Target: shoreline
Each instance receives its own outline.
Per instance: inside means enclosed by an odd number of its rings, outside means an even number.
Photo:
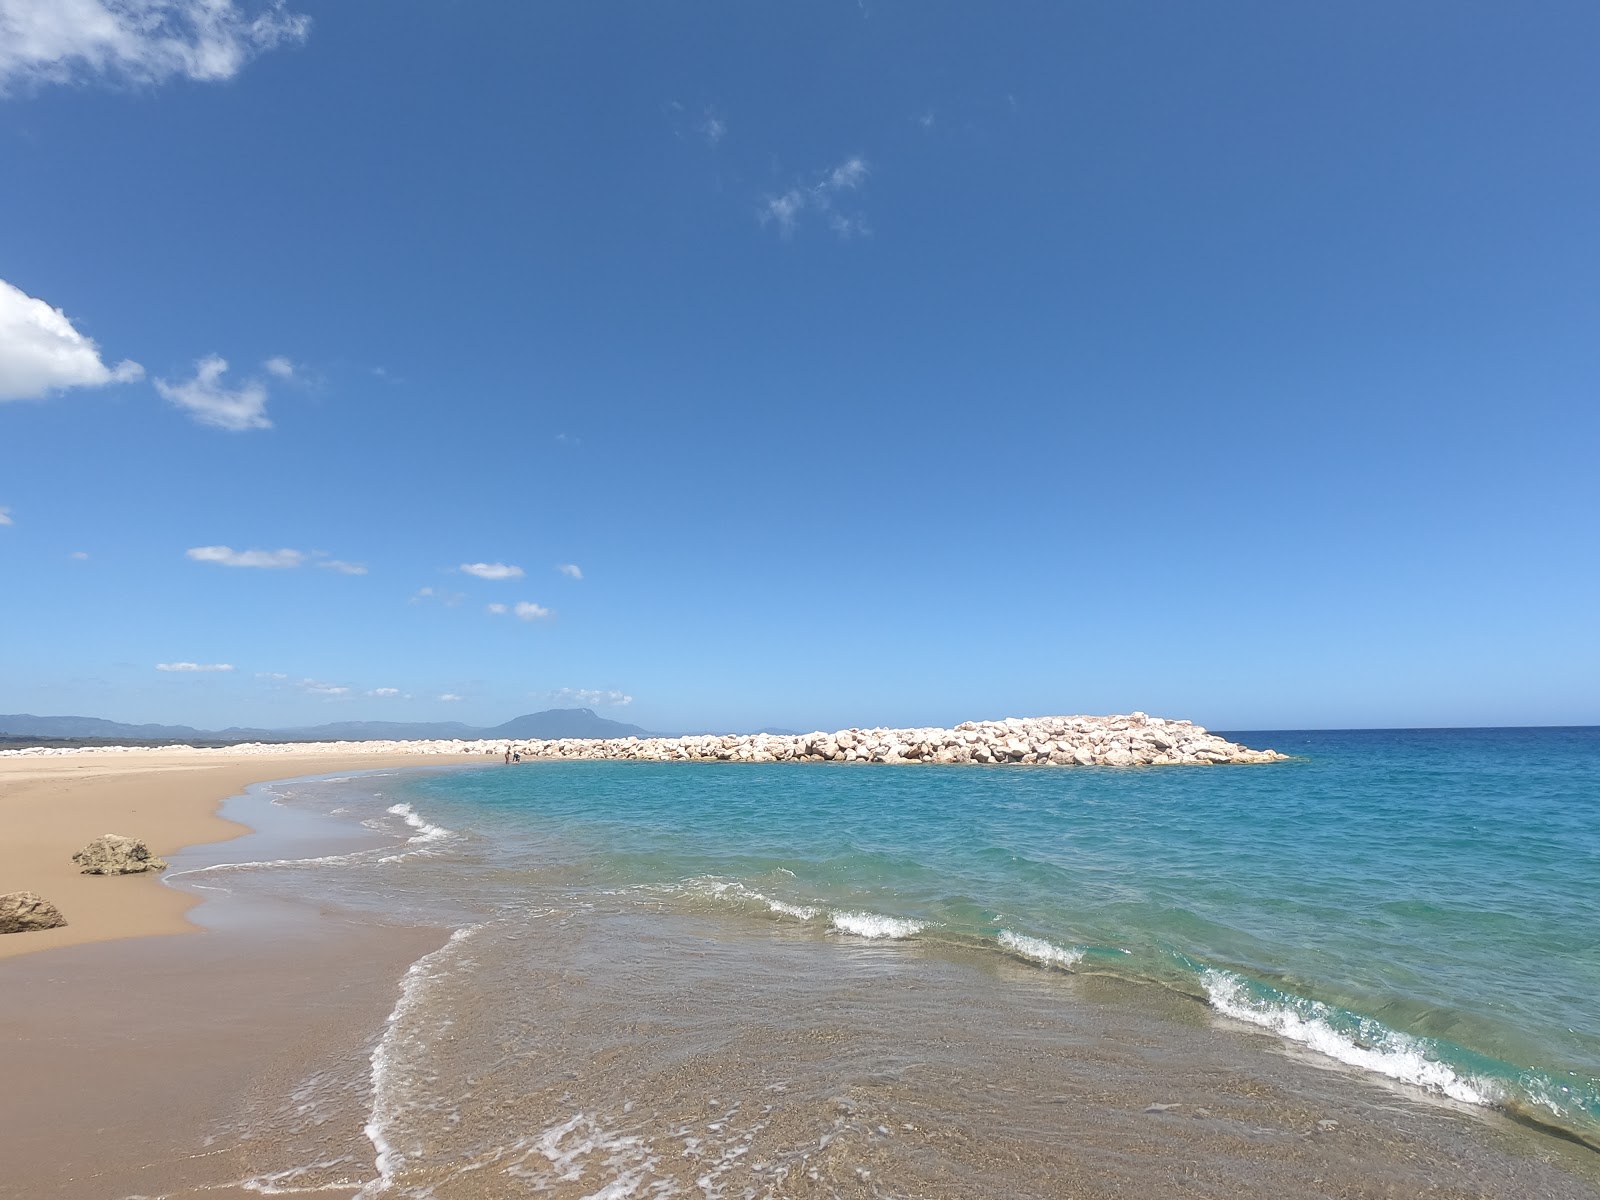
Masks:
[[[146,841],[153,854],[165,857],[190,847],[231,841],[253,830],[220,814],[223,803],[255,785],[332,772],[484,762],[484,755],[333,751],[270,753],[165,748],[145,751],[14,754],[0,758],[0,892],[35,891],[60,908],[68,923],[63,927],[0,936],[0,961],[51,949],[127,939],[202,931],[187,915],[202,901],[195,893],[162,884],[160,872],[118,877],[82,875],[69,857],[99,834],[119,833]]]
[[[17,1077],[31,1082],[12,1115],[14,1146],[30,1148],[13,1192],[0,1181],[0,1196],[99,1195],[114,1176],[121,1194],[245,1196],[266,1188],[342,1192],[301,1173],[318,1167],[353,1180],[345,1195],[387,1177],[380,1144],[347,1112],[328,1125],[283,1124],[284,1104],[367,1087],[383,1032],[414,1004],[412,976],[461,939],[443,926],[380,922],[327,905],[262,903],[246,896],[231,918],[203,926],[225,936],[205,939],[127,934],[78,942],[53,955],[0,965]],[[1367,1169],[1333,1148],[1340,1141],[1381,1137],[1388,1107],[1408,1090],[1315,1059],[1264,1034],[1121,980],[1089,974],[1064,977],[950,946],[930,946],[887,957],[870,941],[843,952],[885,978],[853,998],[884,995],[889,980],[917,978],[932,997],[942,984],[966,989],[994,977],[1033,996],[1003,998],[1010,1005],[1040,1004],[1037,1017],[1075,1030],[1062,1045],[1107,1046],[1118,1073],[1133,1069],[1125,1055],[1159,1043],[1158,1068],[1103,1091],[1096,1057],[1055,1049],[1063,1075],[1047,1078],[1051,1120],[1068,1120],[1108,1147],[1136,1146],[1155,1134],[1162,1157],[1209,1152],[1237,1119],[1260,1127],[1232,1153],[1257,1185],[1244,1194],[1271,1194],[1304,1150],[1366,1196]],[[249,820],[257,787],[322,775],[448,765],[442,757],[360,755],[330,759],[300,754],[196,766],[192,760],[91,774],[68,762],[45,774],[86,789],[116,790],[143,774],[183,821],[199,816],[225,836],[188,844],[202,848],[243,836],[296,839],[294,853],[321,853],[315,832],[226,820],[204,799],[207,794]],[[1444,1161],[1465,1152],[1498,1183],[1524,1181],[1539,1194],[1591,1197],[1589,1168],[1562,1180],[1542,1166],[1588,1167],[1559,1150],[1522,1143],[1488,1111],[1430,1103],[1405,1105],[1404,1134],[1378,1156],[1386,1164],[1415,1149]],[[703,915],[674,917],[701,950],[713,945],[774,954],[798,969],[797,980],[819,978],[817,956],[839,950],[786,926],[729,937]],[[200,928],[184,915],[200,901],[186,891],[84,877],[106,888],[180,896],[179,927],[146,933],[192,932]],[[956,1009],[935,1015],[960,1039],[987,1036]],[[14,801],[7,765],[0,765],[0,807]],[[939,1120],[960,1124],[972,1115],[953,1100]],[[722,1029],[720,982],[705,1018]],[[606,1006],[579,1005],[585,1019],[609,1020]],[[252,779],[216,799],[219,782],[243,777]],[[275,1112],[280,1123],[260,1139],[257,1122]],[[567,982],[574,964],[556,965],[545,969]],[[1285,1144],[1279,1151],[1253,1143],[1267,1134]],[[1227,1064],[1222,1096],[1213,1082],[1218,1064]],[[951,1097],[1004,1081],[954,1087]],[[943,1089],[918,1100],[938,1110]],[[837,1032],[858,1034],[853,1016]]]

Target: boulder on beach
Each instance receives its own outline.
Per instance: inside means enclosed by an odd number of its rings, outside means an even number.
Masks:
[[[16,933],[47,929],[65,926],[67,922],[57,907],[34,892],[22,891],[0,895],[0,934]]]
[[[80,865],[83,874],[118,875],[166,870],[166,861],[152,855],[143,841],[117,834],[107,834],[94,839],[84,849],[72,854],[72,861]]]

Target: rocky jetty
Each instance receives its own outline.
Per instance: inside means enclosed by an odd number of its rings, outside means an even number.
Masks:
[[[652,761],[701,760],[748,762],[796,761],[901,764],[1004,764],[1112,767],[1270,763],[1287,759],[1276,751],[1251,749],[1225,740],[1188,721],[1166,720],[1138,712],[1124,716],[1062,716],[965,723],[954,728],[855,729],[795,735],[712,735],[677,738],[569,739],[512,743],[513,750],[526,758],[631,759]]]
[[[121,875],[164,870],[168,867],[166,861],[152,855],[144,842],[118,834],[107,834],[94,839],[84,849],[72,854],[72,861],[80,865],[82,874]]]
[[[70,755],[301,756],[405,755],[428,756],[501,756],[509,748],[524,759],[776,762],[780,761],[906,764],[1001,764],[1114,767],[1272,763],[1289,757],[1270,750],[1255,750],[1227,741],[1186,720],[1169,720],[1139,712],[1117,716],[1054,716],[965,723],[954,728],[860,728],[804,734],[701,735],[673,738],[657,737],[401,741],[381,740],[278,744],[246,743],[228,747],[198,748],[184,746],[63,748],[45,747],[0,750],[0,757]]]
[[[68,923],[57,907],[34,892],[21,891],[0,895],[0,935],[61,927]]]

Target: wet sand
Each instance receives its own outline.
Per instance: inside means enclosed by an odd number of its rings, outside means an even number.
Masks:
[[[256,753],[170,750],[114,755],[103,753],[0,758],[0,893],[33,890],[57,905],[69,923],[65,927],[0,937],[0,959],[43,950],[123,938],[192,932],[195,927],[185,916],[199,901],[193,894],[163,886],[155,875],[108,877],[82,875],[69,857],[99,834],[116,833],[143,839],[154,853],[166,858],[183,847],[222,841],[243,835],[247,828],[216,814],[221,801],[255,783],[328,772],[464,762],[482,765],[482,756],[311,755],[296,751]]]
[[[1106,977],[1064,975],[949,947],[885,944],[623,903],[539,906],[497,918],[452,953],[447,928],[278,893],[264,882],[217,892],[196,914],[209,936],[159,936],[163,919],[187,931],[190,896],[143,878],[89,880],[129,896],[174,894],[180,907],[139,906],[139,921],[95,925],[152,936],[59,947],[0,963],[0,1031],[6,1087],[0,1089],[0,1197],[105,1200],[241,1197],[269,1192],[489,1198],[536,1193],[560,1197],[668,1193],[690,1195],[1017,1197],[1410,1197],[1600,1200],[1593,1153],[1282,1049],[1277,1039],[1219,1018],[1192,1000]],[[172,826],[223,836],[241,828],[214,815],[215,800],[253,780],[430,761],[306,762],[217,764],[214,771],[109,770],[116,794],[56,768],[30,796],[36,838],[56,819],[94,822],[160,801]],[[242,810],[259,831],[236,843],[185,852],[174,867],[337,851],[382,835],[287,817],[276,831],[264,801]],[[404,1153],[382,1191],[366,1126],[385,1100],[407,1099],[380,1122],[383,1139]],[[407,970],[425,955],[440,960],[439,977],[399,1020],[396,1005]],[[406,1049],[374,1097],[372,1055],[387,1042]],[[31,793],[6,786],[7,805]]]

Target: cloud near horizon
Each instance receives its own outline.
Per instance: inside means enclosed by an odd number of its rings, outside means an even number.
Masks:
[[[235,669],[232,664],[226,663],[203,664],[184,661],[185,662],[157,663],[156,667],[157,671],[186,673],[197,672],[230,672]]]
[[[458,571],[487,581],[498,581],[525,577],[525,572],[520,566],[497,562],[493,563],[481,562],[460,564]]]
[[[43,399],[52,392],[75,387],[94,387],[136,381],[144,376],[144,367],[127,359],[110,368],[102,361],[98,345],[75,328],[64,312],[0,279],[0,401]],[[0,47],[5,41],[4,11],[10,0],[0,0]]]
[[[155,379],[155,388],[161,396],[190,415],[198,423],[232,432],[273,428],[273,423],[266,414],[267,390],[259,380],[247,380],[239,388],[230,390],[222,384],[222,376],[228,369],[228,362],[216,354],[198,360],[194,379],[173,384],[164,379]]]
[[[285,0],[240,4],[232,0],[0,0],[0,95],[16,85],[33,86],[106,78],[139,84],[158,84],[176,77],[205,82],[232,79],[253,57],[282,45],[304,42],[310,31],[311,17],[287,11]]]
[[[606,706],[611,707],[624,707],[633,703],[634,697],[616,689],[584,689],[562,688],[546,694],[552,702],[574,702],[586,707]]]

